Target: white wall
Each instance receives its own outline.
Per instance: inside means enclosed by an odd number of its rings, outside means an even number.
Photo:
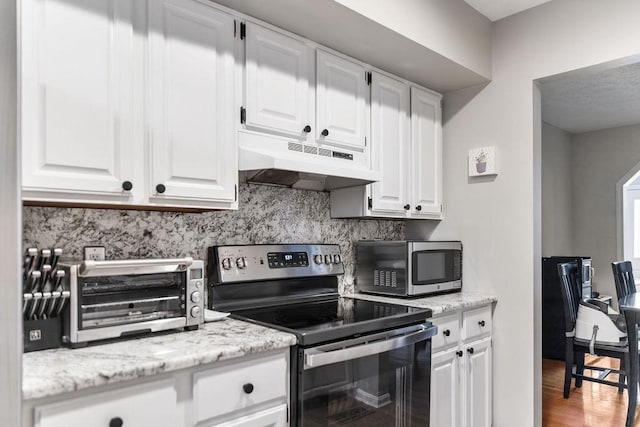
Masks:
[[[542,122],[542,176],[542,257],[554,256],[579,255],[583,253],[574,253],[573,244],[572,193],[571,154],[571,134],[554,126]]]
[[[574,247],[577,255],[585,254],[593,257],[593,265],[595,269],[594,289],[605,294],[615,296],[615,287],[610,263],[618,260],[618,254],[616,206],[616,185],[640,160],[640,125],[610,129],[573,135],[571,149],[572,157],[573,203],[574,211],[573,218]]]
[[[488,78],[491,78],[491,22],[462,0],[403,0],[400,8],[397,0],[334,0],[428,48]]]
[[[433,239],[458,238],[465,244],[464,285],[467,290],[491,290],[500,297],[494,313],[494,426],[500,427],[540,425],[541,338],[540,333],[540,259],[541,253],[540,216],[540,125],[538,92],[533,83],[536,79],[640,53],[640,27],[636,24],[640,11],[640,2],[633,0],[563,0],[551,2],[499,21],[494,26],[492,71],[494,80],[487,85],[446,94],[444,104],[444,204],[446,217],[433,233]],[[499,154],[499,175],[494,179],[470,180],[466,174],[468,149],[495,144]]]
[[[21,391],[22,326],[20,309],[21,303],[21,278],[19,273],[21,245],[21,207],[19,195],[19,177],[17,139],[17,56],[16,25],[16,0],[0,1],[0,243],[0,323],[0,426],[20,426],[22,392]]]

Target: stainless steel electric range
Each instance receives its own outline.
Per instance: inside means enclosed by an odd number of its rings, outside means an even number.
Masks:
[[[208,265],[208,306],[216,310],[231,312],[233,317],[289,332],[297,336],[297,345],[291,348],[291,406],[290,423],[294,426],[327,426],[331,425],[368,426],[429,426],[429,407],[431,352],[431,338],[437,330],[427,319],[431,317],[431,310],[343,297],[338,294],[338,278],[344,271],[338,245],[314,244],[279,244],[274,245],[217,246],[209,248]]]

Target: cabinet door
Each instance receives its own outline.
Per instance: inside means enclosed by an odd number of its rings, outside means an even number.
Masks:
[[[149,107],[151,126],[151,171],[150,192],[152,201],[162,203],[164,198],[234,201],[237,178],[236,150],[234,120],[234,21],[232,17],[196,1],[184,0],[160,0],[149,2]],[[159,184],[165,185],[165,192],[156,191]]]
[[[413,217],[423,215],[431,217],[441,216],[442,202],[442,150],[440,97],[418,88],[411,87],[411,177],[410,183],[411,193],[411,211]]]
[[[215,427],[284,427],[288,425],[287,418],[287,405],[284,404],[279,406],[272,408],[250,415],[238,418],[222,424],[216,424]]]
[[[307,135],[303,130],[307,125],[312,126],[310,111],[310,77],[312,70],[313,50],[300,41],[251,23],[246,23],[246,68],[245,72],[246,84],[245,104],[246,110],[246,127],[271,132],[301,139],[306,139]]]
[[[464,368],[463,379],[463,397],[464,427],[491,427],[492,374],[491,347],[491,339],[487,338],[469,344],[464,347],[466,360]]]
[[[50,193],[53,200],[77,200],[96,199],[101,201],[124,202],[130,199],[131,193],[123,191],[122,182],[133,180],[133,159],[131,145],[135,143],[133,132],[133,49],[132,2],[125,0],[23,0],[22,5],[21,28],[21,90],[22,182],[25,199],[46,199]]]
[[[180,426],[177,407],[177,395],[175,385],[170,381],[119,389],[114,391],[43,406],[36,407],[34,414],[35,418],[34,427],[67,427],[72,426],[95,427],[102,427],[109,426],[113,420],[121,419],[123,426],[153,427],[162,426]]]
[[[372,212],[405,214],[405,205],[409,203],[406,189],[409,172],[407,164],[409,137],[409,121],[408,116],[409,92],[408,88],[404,83],[374,72],[372,78],[371,113],[371,139],[373,169],[381,171],[382,179],[378,182],[371,184]]]
[[[430,422],[430,427],[458,427],[460,422],[460,381],[459,374],[460,358],[457,354],[458,348],[448,350],[435,353],[432,358],[431,379]]]
[[[366,116],[366,107],[369,96],[365,68],[359,65],[318,49],[317,54],[316,113],[317,121],[316,136],[320,144],[330,144],[352,146],[364,151],[367,125]],[[327,135],[323,135],[324,130]]]

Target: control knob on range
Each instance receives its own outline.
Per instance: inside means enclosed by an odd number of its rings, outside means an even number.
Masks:
[[[195,318],[199,317],[201,313],[201,311],[200,307],[196,306],[197,307],[192,307],[191,311],[190,312],[191,316]]]
[[[244,257],[238,257],[240,258],[236,258],[236,265],[239,269],[243,269],[246,268],[247,264],[246,263],[246,258]]]
[[[200,303],[202,300],[202,295],[200,292],[196,291],[192,293],[190,297],[192,302],[196,303]]]
[[[319,254],[314,256],[314,263],[320,265],[318,264],[322,264],[323,260],[323,256]]]
[[[324,261],[327,265],[331,264],[333,259],[332,255],[328,255],[328,254],[324,256]]]
[[[341,258],[339,254],[335,254],[337,255],[334,255],[333,261],[336,265],[337,264],[341,263]]]
[[[224,258],[222,261],[222,266],[224,270],[230,270],[232,267],[232,262],[231,258]]]

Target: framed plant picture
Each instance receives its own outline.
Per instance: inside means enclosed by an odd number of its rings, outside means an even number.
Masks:
[[[486,176],[497,175],[496,162],[496,148],[492,146],[488,147],[477,148],[469,150],[468,163],[468,177]]]

